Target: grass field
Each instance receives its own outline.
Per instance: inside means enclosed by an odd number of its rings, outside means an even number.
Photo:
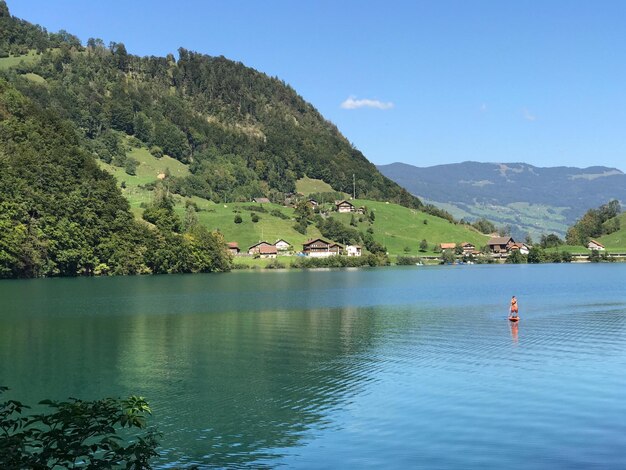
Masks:
[[[374,238],[387,247],[389,253],[393,255],[409,255],[414,256],[434,254],[434,245],[441,243],[456,243],[469,242],[475,244],[478,249],[487,243],[489,237],[480,233],[472,228],[462,225],[456,225],[443,219],[397,205],[374,201],[362,200],[351,201],[356,207],[365,206],[375,214],[375,221],[371,226],[374,231]],[[358,221],[361,216],[355,214],[358,230],[365,231],[370,225],[365,216],[363,223]],[[353,215],[352,214],[332,214],[348,225]],[[428,242],[429,248],[427,253],[419,252],[419,244],[424,239]],[[409,251],[404,250],[408,247]]]
[[[18,56],[12,57],[14,56],[4,58],[0,58],[0,70],[4,70],[18,65],[22,62],[29,63],[33,63],[41,57],[33,51],[26,55]]]
[[[296,183],[296,191],[307,196],[314,193],[329,192],[335,192],[335,190],[328,184],[321,180],[306,177],[299,179]],[[350,196],[344,193],[346,198]]]

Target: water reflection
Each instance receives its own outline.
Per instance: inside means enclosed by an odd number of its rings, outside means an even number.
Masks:
[[[513,322],[509,321],[510,327],[511,337],[513,341],[513,343],[518,343],[519,327],[519,323],[517,322]]]

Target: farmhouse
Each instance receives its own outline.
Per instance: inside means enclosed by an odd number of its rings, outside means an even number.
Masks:
[[[278,239],[274,244],[278,251],[287,251],[291,250],[292,246],[292,245],[283,239]]]
[[[320,238],[310,240],[303,244],[303,252],[306,256],[317,257],[325,257],[338,255],[341,251],[341,246],[335,243],[330,243]]]
[[[442,251],[447,250],[455,250],[456,246],[456,244],[454,243],[440,243],[440,245],[439,246]]]
[[[240,249],[237,242],[228,242],[227,244],[229,252],[234,255],[238,255],[240,253]]]
[[[260,258],[276,258],[277,256],[277,247],[272,245],[268,246],[263,245],[259,247],[259,252]]]
[[[261,253],[260,252],[260,248],[264,246],[265,247],[271,247],[275,246],[265,241],[261,241],[256,244],[249,247],[248,252],[248,254],[252,255]]]
[[[346,245],[345,250],[347,256],[352,257],[360,257],[362,254],[362,250],[361,246],[357,245]]]
[[[463,251],[464,254],[473,254],[476,250],[476,246],[471,243],[467,242],[463,242],[461,245],[461,247]]]
[[[489,249],[493,253],[506,253],[509,249],[511,245],[515,243],[512,237],[494,237],[489,240],[487,244]]]
[[[515,251],[519,250],[520,253],[524,255],[528,255],[530,251],[530,247],[524,243],[511,243],[509,247],[509,251]]]
[[[604,245],[593,239],[588,242],[587,247],[590,250],[604,251],[605,249]]]
[[[268,198],[262,197],[260,198],[255,198],[254,197],[253,202],[261,204],[268,203],[270,203],[270,201]]]
[[[341,200],[343,201],[336,201],[335,204],[337,212],[341,213],[345,213],[354,212],[355,208],[353,204],[346,200]]]

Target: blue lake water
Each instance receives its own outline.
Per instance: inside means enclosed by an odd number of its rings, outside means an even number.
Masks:
[[[164,433],[158,466],[164,468],[193,464],[210,467],[534,469],[575,468],[626,469],[626,264],[583,264],[579,265],[514,265],[385,268],[353,270],[253,272],[206,275],[0,281],[0,384],[12,388],[7,396],[31,403],[47,398],[145,395],[155,412],[152,421]],[[521,320],[516,326],[506,320],[510,296],[518,296]]]

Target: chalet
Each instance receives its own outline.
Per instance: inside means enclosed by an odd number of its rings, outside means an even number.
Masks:
[[[604,251],[605,249],[604,245],[593,239],[588,242],[587,247],[589,250]]]
[[[455,250],[456,246],[456,244],[454,243],[440,243],[439,247],[442,251],[449,250]]]
[[[261,241],[256,244],[249,247],[248,252],[248,254],[252,255],[261,253],[260,252],[260,248],[264,246],[264,247],[268,247],[275,246],[265,241]]]
[[[357,245],[346,245],[345,250],[347,256],[352,257],[360,257],[362,254],[362,250],[361,246]]]
[[[314,199],[309,199],[307,202],[307,203],[311,208],[315,209],[320,204]]]
[[[278,251],[287,251],[291,250],[292,246],[292,245],[283,239],[278,239],[274,244]]]
[[[238,255],[240,253],[240,249],[237,242],[228,242],[227,244],[229,252],[234,255]]]
[[[259,247],[259,252],[260,258],[276,258],[278,253],[277,247],[272,245],[268,246],[263,245]]]
[[[254,202],[259,204],[270,203],[270,201],[268,198],[262,197],[260,198],[254,198],[253,201]]]
[[[330,243],[320,238],[310,240],[303,244],[303,252],[306,256],[317,257],[323,257],[334,256],[340,254],[341,250],[341,246],[335,243]]]
[[[343,201],[336,201],[335,204],[337,212],[341,213],[345,213],[354,212],[355,208],[353,204],[346,200],[341,200]]]
[[[509,251],[515,251],[519,250],[520,253],[524,255],[528,255],[530,251],[530,247],[524,243],[511,243],[509,247]]]
[[[463,251],[464,254],[473,254],[476,250],[476,246],[471,243],[467,242],[463,242],[461,245],[461,247]]]
[[[509,249],[510,245],[515,243],[512,237],[504,236],[506,237],[494,237],[489,240],[487,244],[488,247],[491,253],[506,253]]]

